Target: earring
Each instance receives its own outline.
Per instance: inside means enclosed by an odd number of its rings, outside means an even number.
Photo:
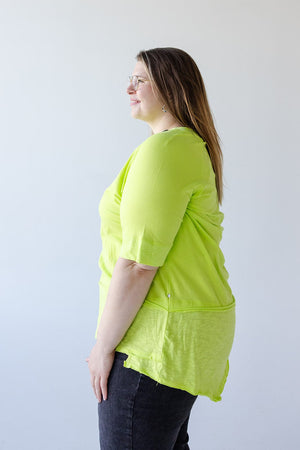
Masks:
[[[165,105],[162,106],[162,111],[165,112],[167,112],[166,108],[165,110]]]

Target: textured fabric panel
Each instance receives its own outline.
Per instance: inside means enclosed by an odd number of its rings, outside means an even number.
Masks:
[[[235,303],[217,311],[209,309],[171,312],[153,307],[145,301],[138,314],[119,345],[115,349],[130,355],[126,361],[125,366],[141,372],[163,384],[185,390],[194,395],[205,395],[214,401],[220,401],[228,373],[229,364],[226,356],[229,355],[233,343],[235,323]]]

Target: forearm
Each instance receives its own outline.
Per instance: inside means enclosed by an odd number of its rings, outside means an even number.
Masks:
[[[157,270],[145,270],[140,268],[134,264],[130,264],[129,261],[119,257],[114,268],[103,312],[100,321],[97,336],[97,345],[107,352],[113,351],[117,346],[130,326],[143,303]]]

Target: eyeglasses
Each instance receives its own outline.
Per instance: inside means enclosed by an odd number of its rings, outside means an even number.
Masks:
[[[139,77],[136,75],[132,76],[129,76],[128,79],[128,87],[132,84],[134,90],[137,91],[140,83],[144,83],[146,81],[151,81],[141,77]]]

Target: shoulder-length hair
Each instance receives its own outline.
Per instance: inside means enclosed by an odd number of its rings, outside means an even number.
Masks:
[[[214,170],[219,204],[222,204],[223,194],[223,157],[220,145],[220,139],[215,128],[212,114],[210,109],[204,84],[200,71],[192,57],[187,53],[181,49],[170,47],[162,47],[146,50],[142,50],[136,55],[136,59],[144,64],[150,80],[152,83],[154,93],[174,118],[183,126],[193,129],[206,143],[206,147]]]

